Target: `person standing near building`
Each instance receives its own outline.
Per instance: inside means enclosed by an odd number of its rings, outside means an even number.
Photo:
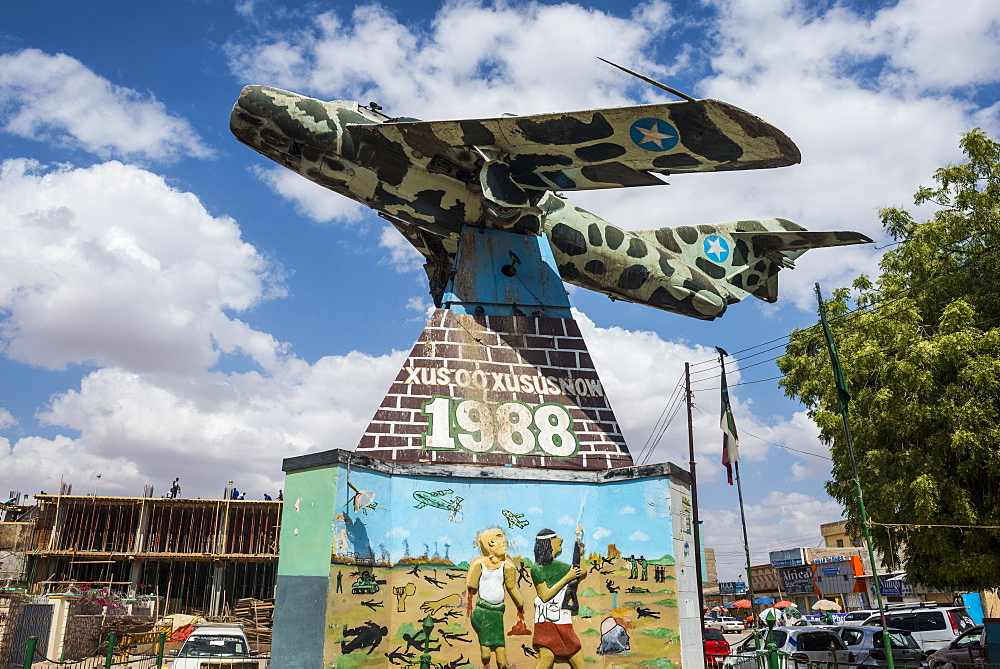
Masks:
[[[179,484],[179,477],[174,479],[173,483],[170,489],[170,498],[174,499],[178,497],[182,488]]]
[[[505,533],[497,527],[480,532],[476,540],[482,556],[475,559],[470,566],[467,579],[467,587],[469,592],[468,605],[471,610],[470,622],[479,639],[481,660],[484,668],[489,666],[491,655],[495,656],[498,669],[504,669],[508,666],[506,654],[504,628],[505,597],[508,593],[517,608],[519,617],[523,618],[524,602],[517,588],[517,570],[507,555]],[[472,602],[475,595],[479,595],[473,608]]]

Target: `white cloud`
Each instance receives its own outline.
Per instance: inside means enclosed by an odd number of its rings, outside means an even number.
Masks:
[[[820,524],[842,519],[842,510],[838,502],[828,499],[820,499],[805,493],[774,490],[764,495],[759,503],[746,503],[747,532],[751,551],[751,563],[755,566],[769,561],[769,551],[791,548],[821,545]],[[731,507],[718,507],[710,501],[702,500],[701,518],[703,539],[706,546],[715,548],[720,580],[734,580],[745,568],[746,563],[739,512]]]
[[[620,511],[620,515],[634,514],[636,513],[636,509],[634,507],[630,506],[624,506]]]
[[[569,515],[565,515],[560,517],[557,522],[562,525],[576,526],[576,520]]]
[[[641,531],[637,530],[630,535],[629,538],[630,541],[649,541],[649,536]]]
[[[117,86],[96,74],[76,59],[64,54],[47,54],[34,48],[0,56],[0,106],[6,111],[2,130],[23,137],[83,149],[104,158],[115,156],[151,160],[171,160],[183,157],[205,158],[213,154],[187,121],[168,112],[162,103],[128,88]]]
[[[610,530],[606,528],[602,527],[598,527],[592,534],[592,538],[596,541],[604,538],[612,534]]]
[[[243,353],[268,368],[284,353],[284,345],[226,315],[226,311],[242,311],[283,290],[273,282],[279,277],[252,246],[242,241],[234,220],[210,215],[194,195],[173,190],[156,174],[113,161],[86,168],[45,168],[28,160],[14,159],[0,164],[0,232],[6,241],[0,248],[0,307],[6,315],[0,322],[0,345],[9,359],[55,369],[78,363],[118,366],[131,370],[194,371],[211,367],[222,353]]]
[[[297,173],[283,167],[269,167],[253,166],[250,171],[274,192],[292,202],[298,213],[317,222],[341,222],[354,223],[359,222],[368,211],[365,207],[316,183],[305,178]]]
[[[282,458],[335,448],[353,450],[406,355],[402,351],[377,357],[355,352],[346,355],[324,357],[312,365],[291,358],[267,376],[256,372],[239,373],[203,372],[181,377],[104,368],[84,376],[79,388],[58,394],[38,416],[40,423],[80,435],[75,438],[60,436],[50,439],[28,437],[17,440],[10,451],[0,452],[0,469],[20,481],[39,487],[55,487],[48,479],[65,472],[68,481],[87,481],[103,471],[102,489],[121,494],[139,494],[144,475],[167,481],[183,470],[185,491],[221,490],[229,479],[253,498],[282,487],[280,467]]]
[[[5,428],[17,425],[17,421],[11,413],[7,410],[1,407],[0,408],[0,428]]]
[[[521,114],[558,109],[568,105],[584,108],[624,102],[623,88],[629,78],[596,60],[598,56],[644,69],[656,76],[666,75],[681,62],[665,67],[653,63],[642,53],[649,43],[666,34],[676,22],[667,3],[653,0],[634,11],[630,20],[568,3],[553,6],[535,2],[516,4],[445,3],[427,27],[404,25],[378,4],[357,6],[348,20],[332,10],[314,17],[312,25],[298,26],[293,34],[277,34],[253,43],[229,43],[231,69],[243,79],[288,88],[327,98],[350,98],[365,102],[376,100],[391,114],[432,118],[456,118],[512,112]]]
[[[405,538],[409,536],[410,532],[406,529],[397,525],[385,533],[385,537]]]
[[[421,271],[426,260],[422,254],[414,247],[393,227],[387,224],[382,229],[380,236],[380,245],[389,252],[388,260],[397,272]]]

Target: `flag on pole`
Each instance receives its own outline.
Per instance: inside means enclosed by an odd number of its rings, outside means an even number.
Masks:
[[[819,307],[820,317],[832,364],[840,411],[843,416],[846,416],[848,412],[848,404],[850,400],[850,395],[831,331],[828,324],[825,307],[820,292],[818,282],[815,286]]]
[[[727,471],[728,484],[733,485],[733,475],[732,464],[738,461],[738,437],[734,419],[732,413],[726,378],[724,359],[728,354],[723,349],[716,347],[719,354],[721,373],[721,415],[720,426],[723,432],[722,463]]]

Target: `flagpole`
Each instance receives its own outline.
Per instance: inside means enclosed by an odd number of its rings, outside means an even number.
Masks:
[[[738,460],[734,464],[735,477],[738,496],[743,537],[746,557],[747,581],[749,595],[749,599],[751,604],[751,613],[754,614],[753,608],[755,596],[752,580],[750,552],[745,518],[744,507],[740,478]],[[752,615],[753,636],[755,645],[755,649],[760,649],[760,639],[756,632],[758,627],[756,615]]]
[[[689,466],[691,482],[693,537],[695,548],[696,575],[700,629],[704,631],[704,601],[703,578],[701,555],[700,527],[697,488],[696,465],[694,445],[692,412],[693,398],[690,375],[690,364],[685,362],[685,389],[687,401],[687,414],[689,446]]]
[[[731,465],[735,472],[735,479],[737,488],[741,521],[746,559],[746,572],[749,596],[752,626],[755,649],[760,649],[760,639],[757,633],[757,618],[754,611],[754,593],[752,579],[750,554],[738,462],[738,439],[730,405],[726,380],[724,356],[728,356],[728,352],[717,346],[721,371],[722,409],[721,425],[724,433],[723,440],[723,463],[729,471]],[[733,484],[733,478],[730,474],[729,483]],[[729,443],[732,438],[732,444]]]
[[[819,283],[815,283],[815,290],[818,302],[821,322],[828,347],[838,393],[838,403],[842,419],[849,456],[852,467],[856,493],[860,510],[865,540],[870,559],[874,589],[875,590],[883,635],[883,643],[886,655],[887,669],[895,669],[885,612],[868,522],[868,517],[864,504],[860,479],[856,462],[848,417],[848,403],[850,398],[832,334],[828,326],[825,307],[822,298]]]

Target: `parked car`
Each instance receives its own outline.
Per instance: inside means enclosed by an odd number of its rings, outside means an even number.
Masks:
[[[735,617],[720,617],[716,619],[707,619],[704,626],[719,630],[724,633],[737,632],[745,632],[746,626],[743,620]]]
[[[945,648],[939,649],[928,658],[929,669],[944,669],[950,665],[954,667],[972,667],[981,663],[985,666],[986,652],[984,626],[975,626],[962,634],[953,641]]]
[[[847,613],[842,619],[842,624],[848,624],[861,625],[872,616],[878,616],[879,612],[877,609],[860,609]]]
[[[910,631],[913,637],[925,653],[945,648],[958,636],[976,625],[964,607],[925,605],[923,606],[909,606],[889,607],[885,612],[888,627]],[[864,622],[864,626],[882,626],[877,613]]]
[[[703,636],[706,661],[711,665],[722,665],[731,652],[731,648],[722,631],[714,628],[706,627],[703,632]]]
[[[850,662],[853,655],[840,638],[833,630],[810,627],[775,627],[772,632],[772,641],[780,652],[787,655],[790,661],[802,663],[831,663],[846,664]],[[758,633],[764,640],[759,641],[760,649],[755,648],[754,635],[750,635],[725,661],[725,666],[737,669],[758,669],[758,656],[763,653],[767,630]]]
[[[883,640],[881,627],[852,625],[842,625],[831,629],[839,634],[847,647],[854,655],[853,663],[870,667],[884,667],[888,665]],[[918,668],[924,665],[924,656],[919,646],[909,631],[889,628],[889,632],[892,654],[895,667],[905,667]]]
[[[257,662],[249,659],[258,652],[251,651],[242,627],[228,623],[202,623],[196,625],[180,650],[171,652],[176,658],[172,665],[172,669],[200,669],[205,662],[214,667],[223,666],[238,669],[257,666]]]
[[[814,627],[829,628],[834,626],[817,619],[800,618],[789,626],[802,627]]]

